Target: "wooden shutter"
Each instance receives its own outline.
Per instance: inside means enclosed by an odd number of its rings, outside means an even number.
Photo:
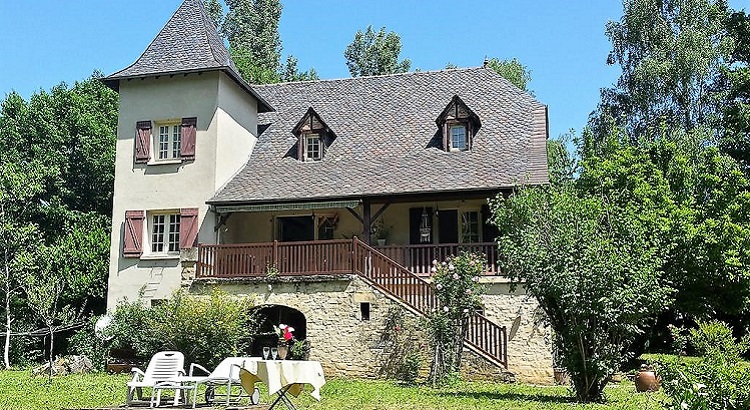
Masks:
[[[136,123],[135,148],[135,163],[147,163],[150,159],[150,151],[152,127],[151,121],[141,121]]]
[[[180,236],[179,240],[181,249],[195,247],[197,238],[198,228],[198,208],[183,208],[180,212]]]
[[[196,135],[197,118],[193,117],[188,118],[183,118],[181,126],[181,150],[180,155],[183,160],[193,160],[195,157]]]
[[[139,210],[131,210],[126,211],[124,228],[125,228],[124,236],[123,257],[129,258],[134,257],[140,257],[143,252],[143,225],[145,217],[145,211]]]

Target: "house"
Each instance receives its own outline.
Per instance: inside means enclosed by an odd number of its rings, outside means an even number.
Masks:
[[[488,199],[522,184],[545,184],[548,180],[546,160],[547,108],[487,67],[253,86],[243,81],[200,0],[185,0],[135,63],[104,80],[120,94],[108,300],[108,308],[114,308],[119,300],[139,296],[154,303],[182,287],[193,290],[207,285],[218,286],[231,293],[252,296],[270,324],[291,323],[312,346],[312,357],[321,360],[328,373],[371,377],[382,367],[384,353],[381,338],[385,318],[396,309],[404,309],[413,320],[435,306],[427,277],[432,261],[466,250],[487,254],[489,267],[484,280],[489,286],[484,312],[475,316],[466,343],[474,372],[509,370],[525,381],[551,380],[552,361],[545,328],[535,325],[535,303],[520,292],[514,294],[496,266],[495,230],[489,223]]]

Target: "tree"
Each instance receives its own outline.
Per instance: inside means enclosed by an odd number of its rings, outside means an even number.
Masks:
[[[281,57],[282,45],[278,29],[281,13],[283,8],[279,0],[225,0],[228,10],[224,16],[224,10],[219,0],[203,0],[209,14],[221,33],[228,41],[231,56],[241,75],[246,81],[256,84],[265,84],[290,81],[317,80],[318,76],[314,69],[300,73],[297,67],[298,61],[293,55],[287,56],[286,64],[281,64]]]
[[[731,54],[727,66],[721,71],[719,86],[726,91],[722,104],[724,108],[722,112],[723,115],[720,124],[718,145],[722,151],[727,153],[737,160],[741,162],[746,174],[750,174],[750,66],[750,17],[744,11],[731,13],[727,23],[728,34],[734,40],[734,50]]]
[[[712,90],[712,83],[723,63],[724,56],[731,48],[731,41],[725,34],[725,23],[727,16],[726,0],[625,0],[622,19],[607,23],[606,33],[614,46],[608,57],[607,64],[617,64],[622,68],[622,72],[614,87],[602,90],[602,101],[595,116],[594,121],[606,121],[609,117],[619,126],[624,127],[632,138],[637,139],[648,135],[648,130],[658,129],[662,121],[689,130],[709,122],[716,111],[716,97]]]
[[[640,332],[647,319],[662,311],[669,303],[671,291],[661,283],[662,245],[650,230],[654,227],[642,219],[639,210],[631,207],[619,208],[608,195],[578,196],[571,186],[553,187],[524,188],[507,198],[499,196],[494,204],[495,222],[500,229],[499,250],[501,267],[516,283],[522,281],[527,292],[536,299],[554,333],[553,343],[561,361],[570,374],[577,399],[586,402],[604,400],[604,387],[621,362],[629,357],[626,348]]]
[[[527,87],[528,84],[531,80],[531,72],[528,68],[524,66],[515,58],[511,60],[500,60],[496,58],[491,59],[486,61],[486,66],[492,69],[520,89],[524,91],[529,91]]]
[[[401,38],[396,32],[386,32],[386,28],[382,27],[377,33],[373,30],[372,26],[368,26],[365,32],[357,31],[353,40],[345,50],[344,55],[349,72],[353,77],[389,74],[407,72],[412,64],[409,59],[398,61],[401,50]]]
[[[228,11],[222,26],[222,31],[228,40],[232,57],[240,70],[241,74],[248,80],[266,79],[261,73],[276,73],[280,70],[281,41],[278,29],[282,8],[279,0],[226,0]]]
[[[6,332],[6,352],[8,351],[10,328],[36,328],[38,324],[33,315],[24,314],[32,307],[42,303],[33,285],[47,285],[37,280],[30,284],[25,278],[44,274],[51,281],[65,278],[66,283],[58,300],[78,312],[103,311],[105,298],[115,149],[118,95],[99,81],[100,73],[94,73],[93,77],[69,87],[62,83],[48,92],[38,91],[26,101],[14,92],[0,103],[0,150],[3,154],[0,167],[0,276],[3,287],[4,302],[0,309],[4,313]],[[6,365],[11,361],[6,353]],[[40,319],[46,326],[47,319]]]

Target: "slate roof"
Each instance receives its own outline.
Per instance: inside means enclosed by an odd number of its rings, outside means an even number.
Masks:
[[[262,111],[270,111],[270,107],[260,96],[256,95],[249,85],[243,80],[236,67],[213,22],[206,11],[201,0],[185,0],[137,60],[129,66],[103,79],[110,84],[116,84],[119,80],[158,75],[219,70],[225,72],[243,88],[259,99]]]
[[[259,115],[259,130],[264,128],[246,165],[207,203],[214,204],[241,204],[390,195],[500,189],[521,184],[544,184],[548,182],[546,155],[547,124],[546,107],[488,68],[481,67],[345,79],[287,83],[253,87],[258,93],[276,107],[276,111]],[[441,148],[442,138],[435,121],[456,94],[480,118],[482,126],[474,137],[472,151],[446,152]],[[326,150],[324,158],[317,162],[301,162],[296,159],[296,138],[291,131],[311,106],[337,137]]]

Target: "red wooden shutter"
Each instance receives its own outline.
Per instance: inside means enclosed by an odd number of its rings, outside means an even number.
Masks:
[[[132,257],[140,257],[143,252],[143,224],[145,217],[145,212],[141,210],[128,210],[125,215],[123,257],[129,258]]]
[[[191,160],[195,158],[196,132],[197,118],[193,117],[188,118],[183,118],[181,126],[181,150],[180,154],[183,160]]]
[[[198,228],[198,208],[183,208],[180,212],[180,249],[195,247],[197,238]]]
[[[135,163],[147,163],[150,158],[150,147],[152,127],[151,121],[140,121],[136,123],[135,150]]]

